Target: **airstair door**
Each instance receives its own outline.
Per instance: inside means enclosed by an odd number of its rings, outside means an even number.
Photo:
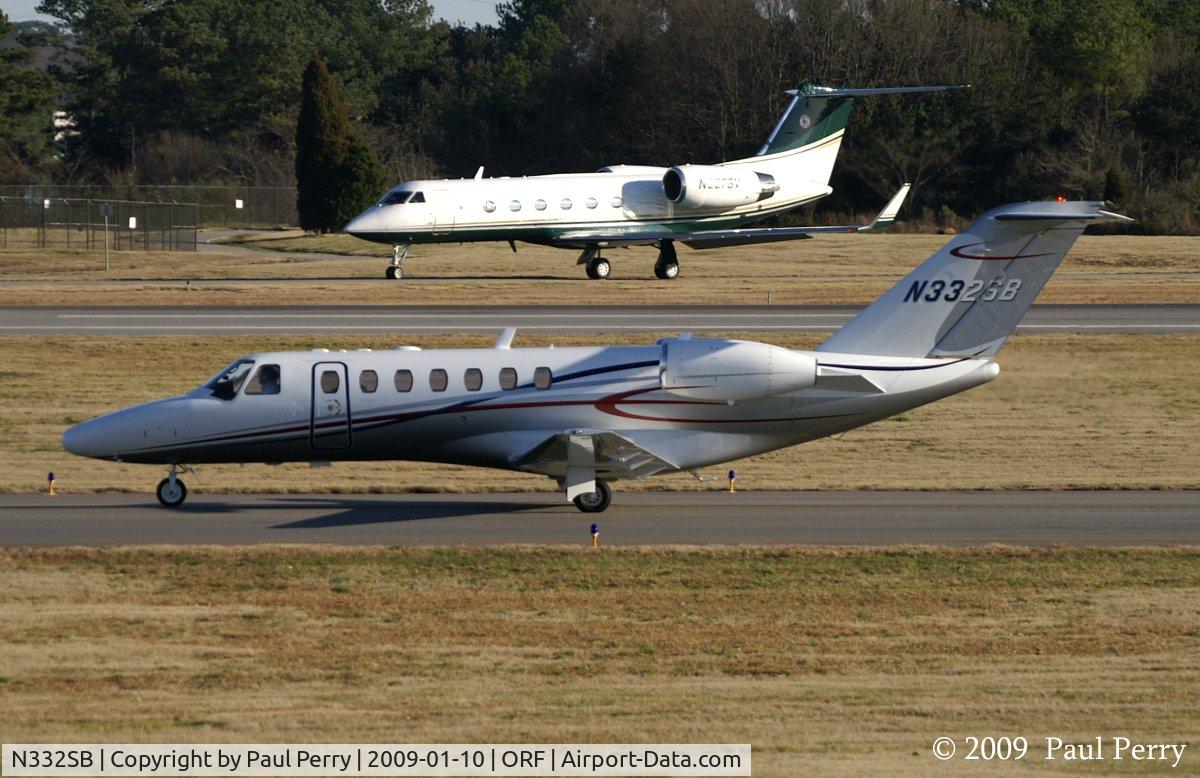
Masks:
[[[339,450],[349,448],[351,443],[351,426],[347,369],[345,363],[323,362],[314,365],[312,381],[311,440],[312,448],[320,450]]]

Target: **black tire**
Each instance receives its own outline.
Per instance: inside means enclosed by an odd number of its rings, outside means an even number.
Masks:
[[[588,278],[596,281],[599,277],[595,274],[595,270],[591,261],[585,264],[585,272]]]
[[[679,273],[679,266],[677,261],[671,260],[666,261],[658,261],[654,266],[654,273],[657,278],[663,280],[672,280],[678,277]]]
[[[590,279],[603,280],[609,278],[611,274],[611,265],[608,260],[601,258],[596,258],[588,262],[587,272]]]
[[[573,502],[580,511],[586,513],[597,513],[605,511],[611,502],[611,490],[605,481],[596,480],[596,492],[574,497]]]
[[[390,280],[399,280],[403,278],[403,269],[399,266],[388,266],[385,272],[386,278]]]
[[[171,478],[164,478],[159,483],[156,490],[156,496],[161,505],[170,508],[176,508],[183,504],[187,496],[187,488],[185,484],[177,478],[174,483],[174,489],[171,488]]]

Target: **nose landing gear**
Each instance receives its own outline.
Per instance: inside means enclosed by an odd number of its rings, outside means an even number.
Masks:
[[[386,269],[385,274],[386,278],[390,280],[401,280],[404,276],[402,265],[410,248],[409,244],[398,244],[393,247],[393,255],[391,263]]]
[[[187,496],[188,492],[186,485],[177,477],[179,465],[172,464],[169,469],[168,476],[160,481],[156,489],[156,496],[161,505],[170,508],[176,508],[183,504]],[[182,468],[195,475],[195,471],[186,465]]]

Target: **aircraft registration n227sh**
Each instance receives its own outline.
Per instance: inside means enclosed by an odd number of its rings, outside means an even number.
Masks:
[[[652,345],[593,348],[511,348],[513,330],[506,330],[492,349],[285,352],[256,354],[235,361],[202,386],[182,396],[131,407],[70,427],[62,438],[71,453],[116,461],[170,465],[156,492],[162,505],[179,506],[187,495],[177,470],[186,463],[364,460],[415,460],[508,469],[550,476],[581,511],[602,511],[610,502],[609,481],[689,471],[843,432],[985,383],[1000,372],[993,359],[1078,236],[1088,224],[1128,219],[1105,210],[1102,202],[1035,202],[998,207],[980,218],[814,350],[791,350],[764,343],[684,337],[665,338]]]
[[[859,96],[943,91],[960,88],[949,86],[836,89],[808,84],[791,92],[791,102],[756,156],[710,165],[687,164],[670,167],[615,165],[594,172],[483,179],[481,166],[473,179],[408,181],[400,184],[345,226],[345,232],[360,238],[393,246],[393,259],[385,274],[391,279],[403,278],[402,264],[412,244],[481,241],[508,241],[515,252],[515,240],[582,251],[578,261],[593,279],[609,278],[611,267],[601,250],[621,246],[658,245],[655,276],[671,280],[680,273],[675,241],[699,249],[806,238],[815,233],[863,231],[892,222],[908,190],[907,183],[870,225],[863,227],[749,228],[743,226],[806,204],[832,193],[829,182],[854,99]]]

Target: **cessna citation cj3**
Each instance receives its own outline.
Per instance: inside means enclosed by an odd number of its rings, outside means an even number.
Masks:
[[[668,168],[617,164],[593,173],[544,175],[515,178],[482,178],[482,166],[474,179],[411,181],[402,183],[345,226],[345,232],[360,238],[393,246],[393,259],[385,274],[392,279],[403,278],[402,264],[411,244],[478,241],[508,241],[515,252],[515,240],[583,251],[578,259],[592,279],[609,278],[612,266],[600,253],[606,247],[655,245],[660,248],[654,271],[659,279],[674,279],[680,271],[674,241],[699,249],[806,238],[817,232],[861,231],[892,222],[907,192],[907,185],[893,198],[875,221],[865,227],[741,228],[746,224],[810,203],[833,192],[828,183],[856,96],[941,91],[958,88],[943,86],[843,89],[807,85],[791,92],[792,101],[756,156],[713,165],[684,164]]]
[[[552,477],[581,511],[603,511],[610,502],[609,481],[688,471],[844,432],[985,383],[999,374],[994,357],[1087,224],[1127,219],[1107,211],[1101,202],[1039,202],[1004,206],[987,213],[813,351],[791,350],[763,343],[682,337],[662,339],[656,345],[596,348],[510,348],[513,332],[507,329],[491,349],[281,352],[252,355],[235,361],[202,386],[182,396],[131,407],[70,427],[63,436],[64,447],[78,455],[126,462],[167,464],[170,472],[156,488],[162,505],[179,506],[188,493],[177,471],[186,463],[363,460],[416,460],[518,470]]]

